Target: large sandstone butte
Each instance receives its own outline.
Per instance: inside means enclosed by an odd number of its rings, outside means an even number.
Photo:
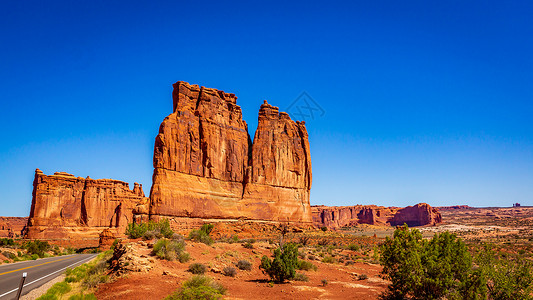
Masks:
[[[409,226],[414,226],[433,225],[442,222],[441,214],[436,209],[425,203],[420,203],[416,205],[403,208],[389,207],[382,207],[374,205],[340,206],[341,207],[312,206],[313,223],[319,227],[326,227],[330,229],[335,229],[347,226],[355,226],[359,224],[382,225],[389,225],[393,226],[402,225],[405,223]]]
[[[53,175],[45,175],[38,168],[35,173],[32,204],[27,227],[26,238],[35,239],[43,239],[53,241],[59,244],[74,244],[81,247],[98,245],[99,233],[107,228],[122,236],[128,223],[133,222],[133,208],[144,199],[144,195],[141,185],[135,183],[133,191],[129,189],[128,183],[110,179],[95,179],[78,177],[62,172],[57,172]]]
[[[163,120],[155,142],[153,182],[148,210],[145,206],[137,211],[138,216],[148,214],[151,219],[163,217],[171,218],[228,219],[240,219],[296,222],[312,224],[309,196],[311,184],[311,163],[308,136],[304,122],[292,121],[287,113],[279,112],[278,108],[270,105],[266,101],[260,106],[257,130],[252,144],[246,123],[242,118],[241,108],[236,104],[237,96],[219,90],[191,85],[185,82],[176,82],[173,88],[173,112]]]

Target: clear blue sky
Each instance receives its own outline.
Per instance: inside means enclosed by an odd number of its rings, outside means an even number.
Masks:
[[[111,178],[142,183],[147,195],[151,185],[153,144],[160,123],[172,110],[171,84],[179,80],[236,93],[252,136],[257,125],[257,113],[263,98],[284,110],[305,90],[326,113],[307,120],[313,164],[312,204],[341,205],[368,204],[403,206],[424,202],[434,205],[509,206],[515,202],[533,206],[533,1],[373,1],[319,2],[273,1],[233,4],[215,2],[142,1],[1,1],[0,8],[0,82],[2,105],[0,119],[0,215],[27,216],[30,208],[34,169],[39,168],[47,174],[62,170],[82,177]]]

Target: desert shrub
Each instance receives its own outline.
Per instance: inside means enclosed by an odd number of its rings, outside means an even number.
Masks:
[[[358,280],[364,280],[368,279],[368,276],[365,274],[361,274],[358,276]]]
[[[325,246],[329,244],[329,240],[325,238],[324,238],[320,240],[316,243],[320,246]]]
[[[223,269],[223,274],[226,276],[235,277],[237,272],[235,268],[231,267],[228,266]]]
[[[37,260],[39,257],[39,255],[38,254],[34,254],[29,257],[33,260]],[[44,257],[44,254],[43,255]]]
[[[323,232],[325,232],[329,229],[325,226],[324,226],[320,228]]]
[[[249,261],[245,260],[239,260],[236,265],[240,270],[244,270],[249,271],[252,269],[252,265]]]
[[[177,260],[181,262],[185,262],[190,259],[190,255],[184,251],[185,247],[185,242],[183,241],[172,240],[164,239],[160,239],[155,243],[151,252],[161,259],[170,260],[170,261]]]
[[[352,260],[346,260],[345,263],[346,266],[353,265],[355,262]]]
[[[309,280],[308,276],[304,275],[306,274],[300,273],[296,273],[294,277],[292,279],[296,281],[301,281],[308,282]]]
[[[483,249],[479,251],[475,258],[476,263],[480,268],[486,280],[486,284],[489,296],[489,299],[503,300],[506,299],[533,299],[533,262],[519,257],[511,259],[503,259],[494,253],[491,245],[485,245]]]
[[[15,259],[17,256],[15,254],[8,251],[3,251],[2,253],[6,258],[11,259]]]
[[[356,244],[349,244],[348,247],[348,249],[353,251],[357,251],[359,250],[359,246]]]
[[[245,243],[241,245],[244,246],[242,247],[249,249],[253,249],[254,247],[252,243],[248,242]]]
[[[188,271],[192,273],[197,275],[204,274],[206,271],[206,267],[204,264],[198,263],[194,263],[190,265],[189,266]]]
[[[388,237],[382,245],[380,261],[383,267],[381,272],[383,278],[391,281],[387,291],[380,296],[384,299],[485,299],[486,291],[485,283],[479,270],[472,271],[472,260],[463,241],[447,231],[436,235],[430,240],[424,240],[419,230],[411,230],[405,225],[395,230],[392,239]]]
[[[327,255],[323,257],[322,262],[327,263],[336,263],[336,259],[330,255]]]
[[[297,268],[298,270],[311,271],[309,270],[317,271],[317,266],[308,261],[303,260],[299,260],[298,263]]]
[[[184,282],[180,290],[170,295],[165,298],[167,300],[190,300],[201,299],[210,300],[221,299],[223,294],[225,294],[226,290],[224,287],[210,278],[202,275],[197,275],[188,280]]]
[[[214,241],[213,240],[209,235],[212,230],[214,226],[215,225],[209,224],[204,224],[200,229],[196,230],[192,230],[189,234],[189,239],[209,245],[212,245]]]
[[[279,283],[289,279],[293,278],[295,274],[295,270],[298,265],[298,249],[296,245],[289,243],[287,243],[283,245],[283,247],[279,248],[274,251],[274,259],[272,260],[266,256],[262,257],[260,268],[262,269],[264,273],[268,274],[272,280]]]
[[[23,247],[26,249],[28,254],[31,255],[33,260],[33,255],[37,255],[39,257],[44,257],[45,253],[45,251],[48,251],[51,247],[49,243],[45,241],[36,240],[32,241],[29,241],[25,243]]]
[[[325,286],[329,283],[327,279],[322,279],[321,282],[323,286]]]
[[[298,241],[299,243],[300,244],[304,246],[308,245],[311,239],[312,238],[308,235],[304,235],[300,236]]]
[[[168,219],[163,219],[158,222],[152,221],[138,224],[134,223],[128,224],[126,231],[126,235],[130,238],[134,239],[143,237],[145,239],[150,239],[163,237],[167,238],[171,238],[174,233],[170,227]]]
[[[13,239],[9,238],[0,238],[0,246],[15,246],[15,241]]]

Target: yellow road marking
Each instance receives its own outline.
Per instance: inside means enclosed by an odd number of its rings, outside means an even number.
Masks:
[[[10,273],[19,271],[36,267],[44,265],[55,262],[57,262],[68,259],[71,257],[66,257],[68,258],[64,258],[57,260],[51,261],[44,263],[38,265],[32,266],[27,267],[2,273],[0,273],[0,277],[2,275],[8,274]]]

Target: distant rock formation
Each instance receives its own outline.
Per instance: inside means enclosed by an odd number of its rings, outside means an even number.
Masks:
[[[389,225],[394,226],[406,223],[410,226],[434,225],[443,221],[442,220],[440,213],[426,203],[421,203],[414,206],[404,208],[390,207],[384,207],[373,205],[341,206],[337,207],[319,206],[312,206],[312,214],[314,225],[318,227],[326,227],[330,229],[335,229],[347,226],[355,226],[359,224],[380,225]]]
[[[400,226],[406,224],[411,227],[418,226],[431,225],[435,225],[442,222],[442,218],[438,210],[425,203],[420,203],[413,206],[409,206],[398,210],[390,222],[391,226]]]
[[[470,209],[474,208],[467,205],[455,205],[453,206],[440,206],[435,208],[440,211],[451,210],[466,209]]]
[[[129,189],[129,183],[110,179],[96,179],[77,177],[64,172],[57,172],[53,175],[44,175],[38,168],[35,173],[32,204],[25,237],[31,239],[44,239],[54,241],[60,244],[75,244],[79,246],[97,246],[100,232],[107,228],[111,229],[113,233],[122,235],[128,223],[133,222],[133,208],[143,200],[144,196],[141,185],[135,183],[133,191]]]
[[[0,217],[0,238],[13,238],[22,236],[25,227],[27,223],[28,217]]]
[[[311,163],[307,131],[303,122],[293,122],[290,117],[265,101],[260,107],[257,130],[252,144],[246,122],[242,120],[241,108],[235,103],[237,98],[234,94],[177,81],[174,85],[173,98],[173,113],[164,119],[155,142],[153,183],[150,196],[149,217],[155,219],[162,217],[237,219],[302,222],[311,223],[309,196],[311,185]],[[146,216],[146,205],[138,213]]]

